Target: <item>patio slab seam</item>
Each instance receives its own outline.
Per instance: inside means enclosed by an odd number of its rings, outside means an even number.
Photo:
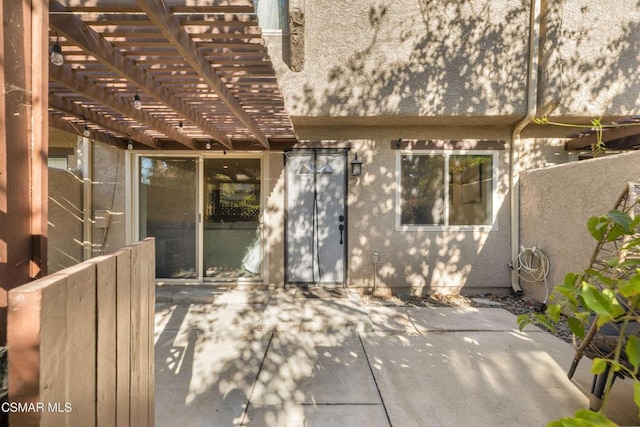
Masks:
[[[371,376],[372,377],[383,408],[388,422],[390,427],[392,425],[390,416],[377,380],[372,367],[369,357],[369,355],[365,347],[364,343],[360,334],[358,334],[358,338],[364,354],[366,362],[370,372]]]
[[[247,421],[247,413],[250,406],[252,397],[265,362],[275,333],[271,333],[267,346],[264,353],[258,370],[256,375],[245,405],[245,408],[242,415],[240,424],[244,426]]]

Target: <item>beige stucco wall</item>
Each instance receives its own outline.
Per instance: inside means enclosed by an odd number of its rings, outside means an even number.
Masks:
[[[527,138],[521,139],[518,143],[518,149],[520,154],[519,159],[519,167],[523,170],[542,168],[548,167],[568,162],[570,160],[568,152],[564,150],[564,139],[539,137],[540,138]]]
[[[451,0],[438,1],[406,0],[395,1],[355,0],[336,2],[325,0],[307,0],[291,2],[297,21],[301,12],[304,16],[303,44],[297,45],[296,38],[268,36],[266,40],[285,98],[286,106],[295,124],[357,124],[366,119],[367,124],[460,124],[463,117],[466,124],[512,124],[525,115],[529,48],[531,1]],[[541,0],[538,85],[538,106],[558,105],[550,114],[551,119],[589,124],[592,118],[603,117],[607,123],[614,119],[640,113],[640,77],[636,71],[640,68],[640,6],[636,0],[614,0],[594,2],[590,0]],[[290,68],[291,56],[304,59],[303,69],[297,73]]]
[[[265,255],[264,259],[268,272],[267,284],[271,286],[282,287],[284,283],[284,252],[285,220],[285,188],[284,155],[279,151],[273,151],[266,154],[264,163],[267,167],[265,173],[266,179],[263,183],[263,189],[265,196],[263,223],[264,247]]]
[[[586,223],[589,217],[603,214],[612,209],[626,182],[640,180],[640,152],[623,154],[571,163],[543,169],[530,170],[522,173],[520,182],[521,212],[520,232],[521,244],[527,247],[535,246],[543,249],[548,256],[551,265],[548,280],[551,287],[562,283],[566,272],[583,270],[595,246],[595,242],[586,230]],[[530,284],[521,281],[526,294],[540,300],[544,299],[544,286],[540,284]]]
[[[69,171],[53,168],[48,168],[48,234],[47,238],[48,252],[48,272],[53,273],[83,261],[83,193],[81,171],[81,164],[78,160],[77,151],[79,138],[75,135],[54,129],[49,130],[49,146],[52,151],[62,148],[71,151],[68,157],[68,163]]]
[[[606,1],[574,0],[570,1],[555,0],[543,2],[543,19],[539,106],[555,100],[559,105],[551,115],[576,121],[582,116],[588,124],[591,119],[603,116],[627,116],[640,113],[640,76],[637,71],[640,67],[640,4],[635,0],[614,0]]]
[[[107,210],[111,212],[108,228],[96,228],[95,223],[92,227],[92,245],[93,257],[106,253],[110,253],[126,245],[125,236],[125,150],[99,142],[93,141],[92,163],[93,167],[92,188],[92,209],[91,218],[95,219],[96,211]]]
[[[48,168],[49,187],[48,206],[48,272],[53,273],[83,261],[82,229],[83,230],[82,180],[71,172],[53,168]]]
[[[359,178],[351,178],[349,193],[349,286],[372,286],[374,277],[373,252],[379,252],[380,260],[376,270],[376,287],[409,288],[414,293],[441,292],[476,292],[496,287],[507,287],[509,274],[506,266],[508,257],[509,213],[507,193],[508,181],[503,173],[507,168],[507,156],[504,150],[499,152],[499,174],[496,231],[400,231],[395,229],[396,213],[397,174],[396,158],[398,152],[389,148],[387,140],[356,140],[355,148],[366,162],[364,174]]]
[[[501,267],[509,263],[508,150],[501,152],[499,231],[485,234],[459,232],[437,233],[395,231],[395,154],[388,148],[390,141],[399,137],[422,139],[485,139],[511,140],[512,127],[525,115],[531,1],[501,2],[476,0],[424,2],[418,0],[341,2],[310,0],[295,3],[296,12],[304,12],[304,65],[301,71],[290,70],[288,49],[297,49],[287,37],[267,37],[267,43],[292,120],[301,139],[315,140],[349,140],[365,160],[366,171],[362,178],[350,180],[349,199],[349,280],[351,285],[370,286],[373,280],[372,251],[381,253],[376,284],[396,287],[411,286],[418,290],[439,287],[509,286],[508,272]],[[592,118],[602,116],[610,118],[638,113],[640,81],[635,70],[639,69],[640,7],[635,0],[606,2],[542,0],[538,107],[558,104],[549,117],[589,123]],[[565,136],[575,129],[530,124],[517,142],[518,170],[550,169],[571,159],[564,149]]]
[[[479,140],[507,141],[511,134],[508,128],[480,128],[476,129],[433,127],[414,128],[410,130],[398,128],[351,127],[347,128],[298,128],[301,139],[326,140],[340,140],[351,145],[350,159],[355,151],[363,162],[363,174],[359,177],[348,177],[348,286],[371,288],[375,285],[380,288],[391,288],[397,292],[429,293],[434,292],[454,292],[475,293],[509,288],[509,221],[508,150],[499,150],[497,196],[497,229],[490,231],[396,231],[397,150],[391,149],[391,140],[397,140],[402,131],[404,139],[440,139],[463,140],[472,145]],[[373,252],[379,252],[379,261],[374,276]]]
[[[49,271],[54,272],[83,261],[83,178],[80,177],[82,168],[82,144],[77,136],[63,132],[52,130],[49,143],[53,147],[75,147],[80,154],[69,158],[71,162],[78,160],[78,165],[70,164],[70,168],[76,169],[76,173],[49,168]],[[125,166],[124,151],[112,146],[91,140],[92,150],[91,211],[90,215],[91,225],[92,257],[112,252],[125,246]],[[96,210],[110,210],[111,220],[107,229],[95,227]]]
[[[296,124],[314,123],[314,118],[329,117],[343,119],[351,123],[365,117],[368,124],[385,122],[384,116],[400,116],[406,124],[445,123],[452,117],[483,117],[483,123],[495,122],[510,123],[525,113],[529,1],[499,2],[489,0],[439,1],[403,0],[399,1],[355,0],[337,2],[328,0],[305,0],[304,5],[304,67],[301,72],[292,72],[285,61],[289,55],[281,51],[289,49],[288,39],[267,36],[267,43],[285,98],[286,107]]]

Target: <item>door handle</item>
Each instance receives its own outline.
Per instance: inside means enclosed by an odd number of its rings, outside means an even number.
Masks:
[[[343,224],[339,224],[340,238],[340,245],[343,245],[343,236],[344,226]]]

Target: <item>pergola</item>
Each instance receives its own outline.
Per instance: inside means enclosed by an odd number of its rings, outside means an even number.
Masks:
[[[84,130],[85,122],[93,139],[109,143],[121,144],[127,141],[154,149],[169,148],[203,149],[206,144],[214,142],[225,149],[269,149],[271,141],[295,141],[292,123],[285,111],[282,98],[251,0],[201,1],[157,0],[50,0],[49,5],[49,41],[59,41],[65,63],[59,66],[49,63],[49,125],[65,130]]]
[[[602,129],[602,142],[606,144],[607,149],[612,150],[636,150],[640,148],[640,135],[636,124],[640,123],[640,117],[634,115],[634,117],[623,119],[615,125]],[[592,145],[597,142],[597,131],[590,129],[572,136],[573,138],[565,143],[565,150],[590,150]]]
[[[156,150],[178,149],[261,150],[292,145],[297,139],[284,105],[252,0],[2,0],[2,16],[0,81],[5,89],[0,94],[0,234],[0,345],[4,340],[4,323],[9,289],[46,274],[47,254],[47,163],[49,126],[121,147]],[[62,53],[63,64],[55,65],[49,60],[54,44]]]

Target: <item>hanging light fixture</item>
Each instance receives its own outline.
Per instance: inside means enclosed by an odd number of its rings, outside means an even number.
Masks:
[[[134,100],[133,105],[136,110],[141,110],[142,108],[142,103],[137,89],[136,88],[136,93],[134,96]]]
[[[88,138],[89,137],[91,136],[90,130],[87,124],[87,120],[85,115],[84,117],[83,135],[83,136]]]
[[[134,147],[132,142],[129,140],[127,145],[127,149],[129,150],[133,150]]]
[[[50,60],[54,65],[59,66],[63,65],[64,61],[64,56],[63,58],[61,46],[59,43],[58,35],[56,35],[56,40],[52,47],[50,55]]]
[[[351,175],[354,176],[360,176],[362,172],[362,161],[358,159],[357,154],[356,152],[354,155],[354,159],[350,162],[351,168]]]
[[[212,147],[211,140],[209,140],[205,145],[205,149],[208,150],[210,150]]]

